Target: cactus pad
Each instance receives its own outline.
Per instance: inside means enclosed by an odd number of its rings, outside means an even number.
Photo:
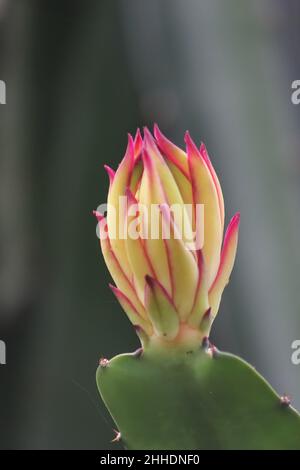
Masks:
[[[97,383],[101,395],[121,433],[123,445],[129,449],[199,450],[204,449],[300,449],[300,416],[289,404],[287,398],[280,398],[266,381],[246,362],[230,354],[219,352],[214,348],[202,349],[195,351],[171,354],[159,353],[155,354],[150,351],[119,355],[98,368],[97,375]]]

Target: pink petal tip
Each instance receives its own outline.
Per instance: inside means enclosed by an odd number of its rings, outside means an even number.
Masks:
[[[109,178],[110,184],[112,183],[115,175],[115,171],[112,168],[105,164],[104,166],[104,170],[105,169],[107,173]]]

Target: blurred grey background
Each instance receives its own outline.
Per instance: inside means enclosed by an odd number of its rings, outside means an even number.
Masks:
[[[7,344],[7,365],[0,367],[0,448],[108,449],[119,446],[111,443],[113,425],[97,394],[94,375],[99,357],[135,350],[138,341],[127,319],[108,288],[109,276],[100,254],[92,210],[105,200],[107,187],[103,163],[116,167],[124,152],[127,131],[135,132],[136,127],[158,122],[162,130],[178,144],[182,146],[184,130],[189,129],[197,142],[205,141],[221,181],[225,198],[227,222],[236,210],[241,211],[241,231],[236,265],[213,330],[212,339],[218,347],[241,355],[263,373],[279,393],[291,394],[294,405],[300,408],[300,366],[291,365],[291,342],[300,338],[299,274],[300,270],[300,185],[299,136],[300,108],[291,103],[291,82],[300,78],[299,42],[300,38],[300,3],[295,0],[152,0],[76,1],[0,0],[0,79],[6,80],[8,104],[0,106],[0,338]]]

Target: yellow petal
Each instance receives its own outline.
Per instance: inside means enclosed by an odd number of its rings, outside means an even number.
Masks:
[[[145,276],[150,275],[155,276],[154,271],[147,254],[144,244],[144,240],[140,237],[138,228],[142,223],[141,218],[141,214],[136,215],[131,213],[131,209],[139,207],[137,201],[129,190],[126,191],[128,203],[127,219],[128,235],[125,241],[125,246],[127,255],[131,269],[134,274],[134,284],[141,303],[144,299],[145,281]]]
[[[196,328],[200,326],[203,316],[207,311],[209,307],[208,295],[207,274],[204,261],[203,254],[199,249],[198,253],[198,281],[194,301],[191,312],[188,318],[188,324],[191,326]]]
[[[181,226],[185,229],[184,233],[190,241],[191,228],[188,213],[185,208],[181,193],[171,172],[156,146],[154,141],[149,131],[145,129],[144,149],[143,154],[144,170],[139,195],[139,201],[143,204],[147,206],[150,214],[151,205],[158,205],[163,203],[177,208],[178,217],[182,220]],[[168,274],[169,270],[168,253],[166,253],[164,241],[160,239],[156,240],[149,236],[145,243],[146,249],[157,277],[171,295],[171,279]],[[150,221],[148,225],[148,231],[153,230]]]
[[[120,264],[122,269],[130,279],[132,275],[126,253],[124,241],[125,235],[123,232],[125,225],[125,219],[126,215],[125,210],[122,209],[120,202],[120,196],[125,197],[125,191],[129,184],[134,162],[134,144],[131,136],[129,134],[128,139],[128,145],[125,155],[118,168],[115,174],[109,189],[108,198],[107,223],[109,236],[112,248]]]
[[[196,229],[193,223],[192,211],[193,197],[192,187],[189,172],[188,162],[186,153],[166,138],[161,132],[155,123],[154,132],[159,148],[164,156],[167,160],[167,164],[173,176],[185,205],[191,206],[189,213],[188,211],[190,228]]]
[[[190,174],[192,184],[194,204],[204,204],[204,244],[202,249],[205,263],[207,268],[208,284],[210,285],[215,277],[218,267],[220,259],[220,254],[222,239],[222,228],[217,191],[210,172],[203,158],[188,133],[186,133],[185,139],[187,147],[187,151]]]
[[[218,196],[219,205],[221,222],[222,226],[222,231],[223,233],[224,225],[225,211],[223,194],[222,191],[220,183],[217,175],[212,164],[205,146],[204,143],[201,143],[200,150],[200,152],[204,159],[207,165],[207,166],[211,173],[216,189]]]
[[[222,295],[224,289],[228,283],[233,267],[237,249],[238,237],[238,233],[240,217],[238,212],[231,220],[229,224],[224,238],[224,242],[222,251],[220,264],[217,275],[209,292],[209,303],[212,309],[213,316],[214,314],[215,316],[218,311]]]
[[[171,172],[179,190],[184,204],[193,204],[193,202],[192,187],[190,182],[186,177],[176,165],[170,161],[168,161],[167,164]]]
[[[179,168],[181,172],[185,175],[188,180],[189,178],[189,169],[188,165],[187,156],[185,152],[174,144],[164,136],[156,124],[155,123],[154,130],[154,134],[157,141],[159,147],[163,155],[171,162]]]
[[[130,180],[129,187],[131,191],[134,195],[136,194],[140,184],[143,171],[143,165],[141,157],[139,157],[134,161],[134,166]]]
[[[112,248],[108,235],[104,233],[105,229],[105,218],[100,214],[96,212],[95,214],[99,222],[100,236],[100,244],[103,256],[108,269],[112,277],[118,288],[125,292],[127,296],[130,300],[133,305],[140,315],[146,318],[146,313],[143,305],[139,299],[137,295],[134,287],[131,280],[127,277],[120,264]]]
[[[169,208],[165,205],[160,206],[165,231],[170,229],[170,233],[166,232],[168,236],[165,241],[168,257],[169,266],[172,285],[172,293],[171,297],[182,320],[186,320],[192,309],[198,281],[198,270],[196,261],[194,256],[189,250],[178,232],[170,213]]]
[[[164,196],[164,200],[160,195],[160,203],[166,202],[170,205],[175,204],[183,205],[184,202],[175,180],[168,166],[159,151],[152,136],[147,128],[144,129],[144,150],[145,148],[144,156],[148,157],[144,164],[145,170],[149,172],[152,178],[154,183],[158,185],[162,190]]]
[[[150,158],[145,151],[143,152],[144,169],[139,192],[139,201],[143,206],[147,208],[148,220],[144,220],[144,227],[146,235],[144,242],[146,252],[155,273],[155,277],[159,280],[166,290],[171,294],[171,281],[167,254],[164,241],[161,236],[161,216],[158,208],[159,220],[156,227],[151,226],[151,206],[156,204],[157,206],[166,200],[162,188],[161,183],[156,172],[152,170]],[[151,233],[153,229],[157,229],[158,238],[154,238]]]

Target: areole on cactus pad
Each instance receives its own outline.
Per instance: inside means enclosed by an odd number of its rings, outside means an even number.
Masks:
[[[134,449],[273,448],[300,448],[300,416],[286,402],[281,400],[257,372],[239,358],[218,352],[208,341],[211,325],[218,311],[223,291],[229,280],[236,254],[240,218],[238,212],[230,221],[223,240],[225,211],[222,190],[204,144],[198,148],[187,131],[185,137],[186,153],[167,139],[155,125],[154,138],[146,127],[143,138],[138,130],[134,139],[129,135],[126,153],[116,172],[107,166],[109,185],[106,217],[96,210],[102,253],[115,284],[110,287],[135,328],[142,344],[142,349],[135,354],[121,355],[109,361],[101,361],[97,374],[97,381],[100,393],[119,429],[125,446]],[[148,214],[156,206],[156,220]],[[199,222],[199,206],[203,207],[203,216]],[[180,221],[188,228],[187,232],[181,230]],[[240,388],[241,383],[248,384],[248,390]],[[180,218],[176,216],[174,208],[180,209]]]

